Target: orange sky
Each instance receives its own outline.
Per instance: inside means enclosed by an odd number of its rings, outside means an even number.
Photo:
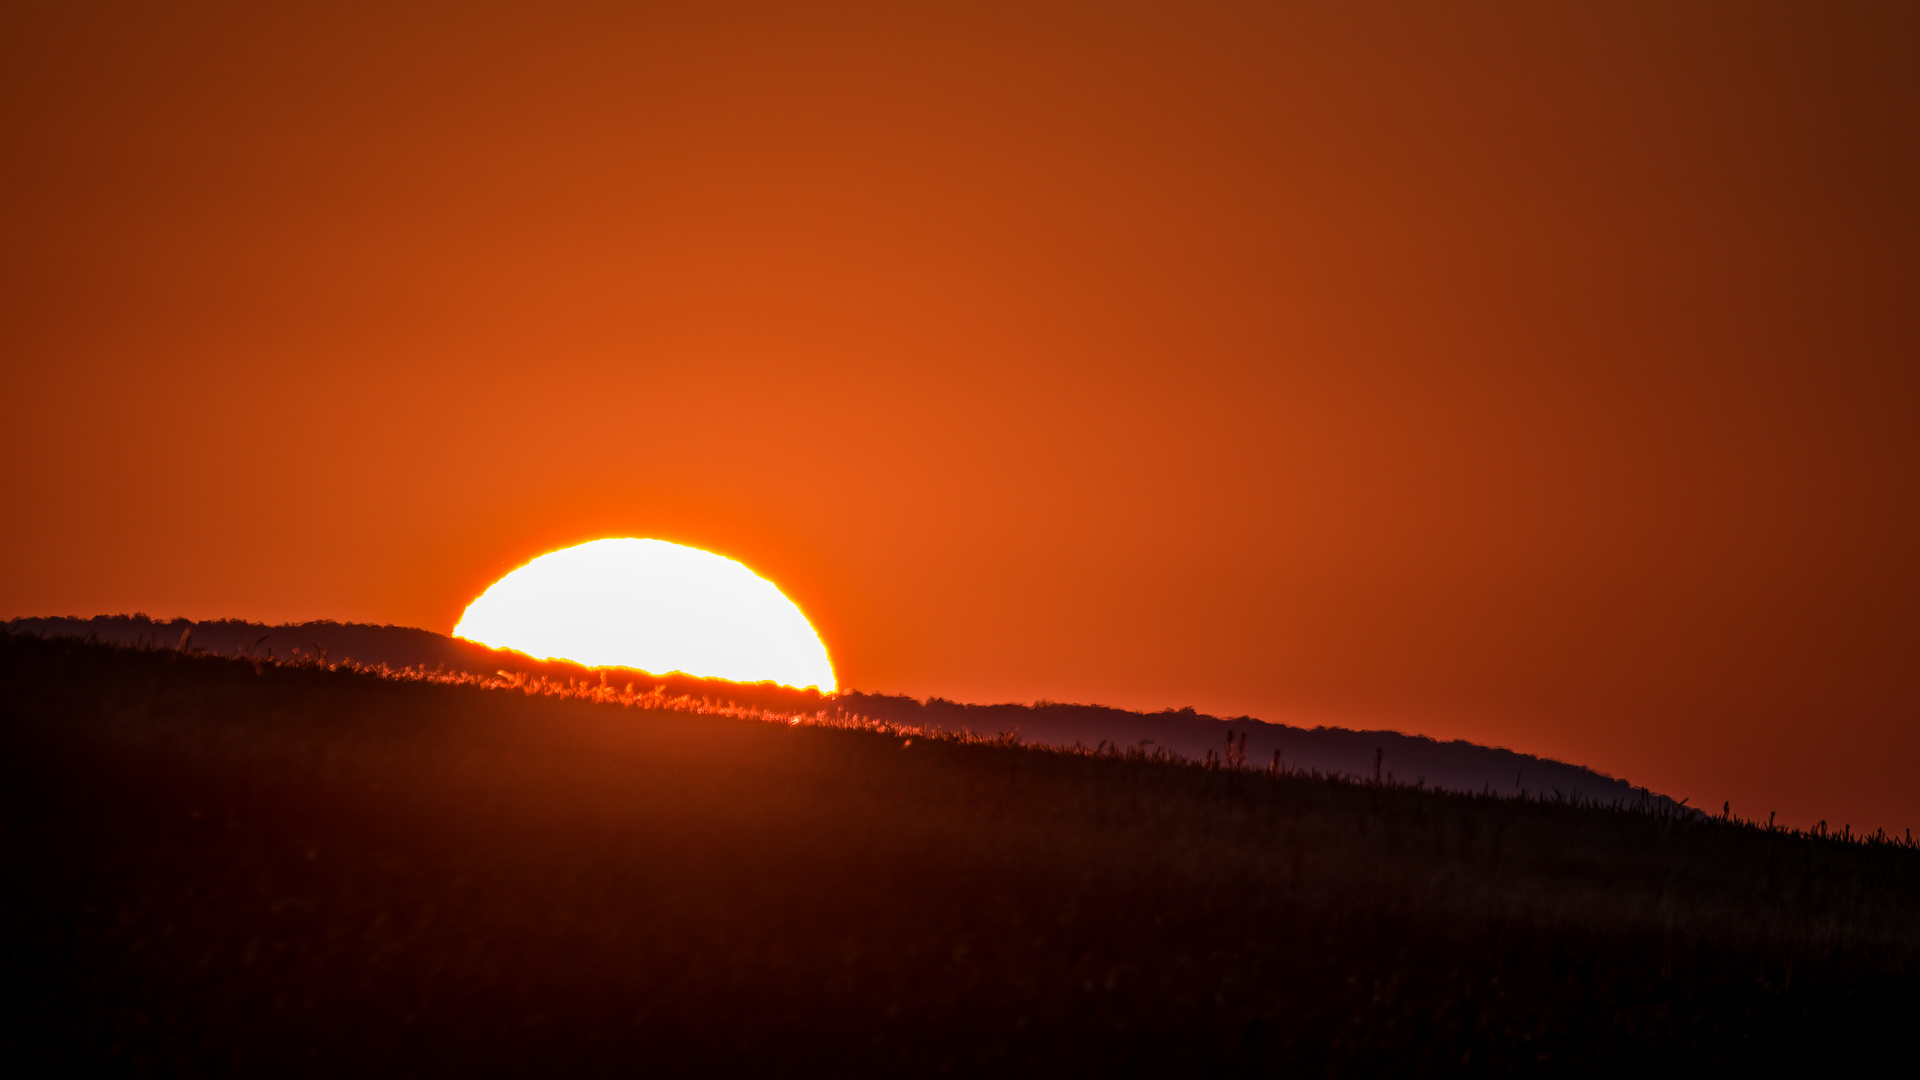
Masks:
[[[544,550],[605,535],[656,536],[733,555],[783,586],[820,627],[846,686],[980,701],[1047,698],[1406,728],[1583,762],[1718,809],[1897,828],[1920,824],[1920,627],[1920,15],[1913,5],[1674,4],[1632,5],[1099,4],[546,6],[9,4],[0,13],[0,410],[10,446],[0,481],[0,613],[382,620],[446,630],[487,582]]]

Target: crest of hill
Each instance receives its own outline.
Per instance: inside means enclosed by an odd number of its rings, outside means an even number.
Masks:
[[[348,661],[368,667],[475,674],[522,673],[558,681],[587,680],[663,687],[667,693],[788,711],[831,710],[906,725],[990,735],[1015,733],[1025,742],[1066,747],[1141,747],[1199,760],[1214,754],[1257,769],[1272,766],[1360,780],[1379,780],[1458,791],[1555,797],[1677,811],[1682,803],[1591,769],[1505,749],[1391,731],[1292,726],[1245,717],[1221,718],[1186,709],[1146,713],[1102,706],[1052,703],[979,705],[850,691],[827,695],[768,682],[754,684],[543,660],[418,628],[323,621],[274,626],[238,620],[160,621],[138,614],[91,617],[18,618],[9,624],[15,633],[82,638],[138,647],[187,649],[264,659]]]
[[[322,660],[370,667],[489,676],[505,672],[565,682],[572,680],[664,687],[668,694],[731,701],[742,705],[794,711],[818,710],[826,703],[819,692],[769,682],[752,684],[672,673],[662,675],[621,668],[595,668],[563,660],[545,660],[414,627],[319,621],[274,625],[237,620],[157,620],[139,614],[91,617],[15,618],[8,624],[15,633],[87,639],[135,647],[185,649],[221,655],[280,661]]]

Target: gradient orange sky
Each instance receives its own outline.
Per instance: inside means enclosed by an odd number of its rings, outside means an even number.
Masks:
[[[816,622],[848,687],[979,701],[1055,699],[1401,729],[1502,745],[1597,767],[1716,810],[1898,828],[1920,824],[1920,604],[1920,9],[1910,4],[1660,3],[1592,5],[1102,4],[629,5],[9,3],[0,13],[0,414],[7,430],[0,616],[111,613],[409,623],[445,631],[488,582],[543,551],[601,536],[655,536],[731,555],[778,583]]]

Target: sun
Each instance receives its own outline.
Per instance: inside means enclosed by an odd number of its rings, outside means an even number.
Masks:
[[[543,555],[499,579],[466,609],[453,634],[491,647],[513,649],[538,658],[567,660],[590,666],[620,666],[658,674],[674,672],[746,682],[769,681],[832,692],[837,686],[825,645],[798,607],[772,584],[737,561],[699,549],[653,539],[601,539]]]

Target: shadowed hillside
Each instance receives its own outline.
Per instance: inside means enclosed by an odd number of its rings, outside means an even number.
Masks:
[[[679,674],[659,675],[619,668],[592,668],[565,661],[540,660],[512,650],[495,649],[467,640],[411,627],[318,621],[296,624],[269,625],[236,620],[153,620],[141,614],[87,618],[15,618],[8,625],[14,633],[82,639],[147,648],[185,649],[227,656],[272,660],[320,660],[375,668],[491,675],[504,670],[552,679],[621,683],[636,681],[667,687],[668,692],[792,710],[820,708],[820,693],[769,683],[750,684]]]
[[[0,634],[0,836],[10,880],[0,921],[0,1060],[9,1074],[146,1072],[272,1075],[815,1073],[1497,1075],[1618,1075],[1631,1069],[1847,1068],[1900,1045],[1920,992],[1920,854],[1904,843],[1844,842],[1714,820],[1169,763],[1135,752],[1059,753],[999,742],[631,708],[376,675],[322,664],[295,666]]]
[[[1673,810],[1669,799],[1590,769],[1507,750],[1386,731],[1293,727],[1243,716],[1229,720],[1185,710],[1144,713],[1097,706],[1050,703],[975,705],[851,691],[828,696],[828,707],[906,725],[992,735],[1016,731],[1022,741],[1062,747],[1110,745],[1162,750],[1197,760],[1234,753],[1250,764],[1363,779],[1381,778],[1457,791],[1548,795],[1622,805],[1648,803]],[[792,710],[822,708],[820,694],[770,684],[743,684],[544,661],[415,628],[325,622],[272,626],[233,620],[156,622],[143,616],[13,619],[14,631],[148,646],[189,647],[230,656],[324,657],[366,665],[490,674],[503,670],[539,674],[556,680],[585,679],[665,685],[669,692]]]
[[[1320,727],[1310,729],[1260,721],[1244,716],[1227,720],[1185,709],[1143,713],[1098,706],[1045,703],[1031,705],[964,705],[936,698],[922,703],[912,698],[851,692],[836,696],[835,704],[849,713],[982,734],[1016,730],[1024,741],[1059,746],[1111,744],[1165,749],[1196,760],[1232,755],[1252,766],[1314,772],[1352,779],[1381,780],[1467,792],[1548,795],[1613,804],[1678,808],[1671,800],[1586,768],[1459,740],[1448,742],[1393,732]]]

